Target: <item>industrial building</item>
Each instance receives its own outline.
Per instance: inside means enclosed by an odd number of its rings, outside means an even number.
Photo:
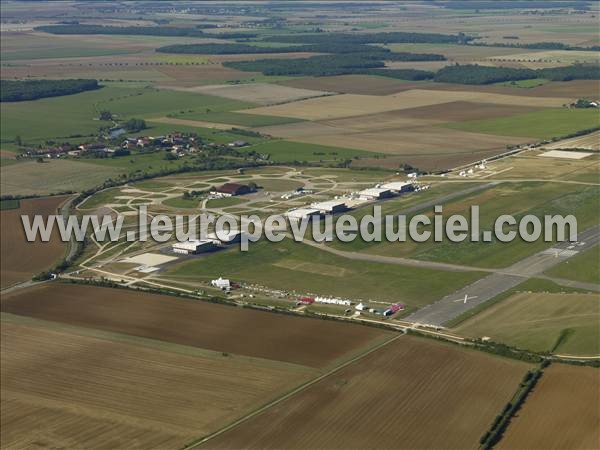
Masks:
[[[206,236],[209,240],[218,241],[224,244],[229,244],[236,243],[240,242],[243,232],[236,229],[232,229],[227,231],[223,230],[218,235],[216,232],[210,233]]]
[[[289,219],[300,222],[305,218],[309,218],[320,215],[320,210],[313,208],[299,208],[294,210],[288,211],[286,214]]]
[[[378,188],[388,189],[397,193],[413,192],[415,186],[409,182],[402,182],[398,181],[396,182],[392,182],[381,184]]]
[[[374,200],[392,197],[394,194],[391,189],[380,187],[378,188],[369,188],[358,192],[360,198],[367,200]]]
[[[181,254],[196,254],[211,251],[217,248],[216,243],[212,240],[191,240],[184,242],[177,242],[172,245],[173,252]]]
[[[235,183],[226,183],[221,186],[215,189],[215,193],[224,196],[235,196],[242,195],[254,192],[254,190],[251,186]]]
[[[346,211],[348,208],[345,202],[341,200],[328,200],[330,201],[317,202],[311,204],[311,208],[318,210],[321,214],[333,214],[341,212]]]

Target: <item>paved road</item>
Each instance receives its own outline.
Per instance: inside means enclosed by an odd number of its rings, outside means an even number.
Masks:
[[[416,323],[440,326],[473,308],[516,286],[527,279],[538,275],[554,266],[559,264],[578,253],[589,249],[600,242],[600,225],[578,233],[578,243],[564,242],[556,245],[550,249],[544,250],[524,259],[505,269],[501,272],[495,273],[479,280],[445,297],[438,301],[423,308],[408,316],[405,320]]]

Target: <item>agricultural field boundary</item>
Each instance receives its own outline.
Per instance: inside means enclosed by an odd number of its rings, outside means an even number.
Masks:
[[[301,385],[277,399],[272,401],[258,409],[237,420],[229,425],[182,448],[182,450],[189,450],[195,448],[220,435],[234,428],[252,418],[304,390],[318,382],[334,374],[344,368],[362,359],[368,355],[378,350],[403,336],[403,334],[399,334],[374,347],[373,347],[317,377]]]

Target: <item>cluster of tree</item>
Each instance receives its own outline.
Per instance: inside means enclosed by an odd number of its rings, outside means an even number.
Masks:
[[[281,76],[286,75],[311,76],[326,76],[353,73],[358,70],[364,69],[383,68],[385,65],[383,61],[354,55],[321,55],[308,58],[288,59],[267,59],[251,61],[232,61],[224,63],[225,66],[239,70],[257,72],[261,72],[265,75]]]
[[[496,10],[505,9],[543,9],[570,8],[584,10],[589,10],[589,4],[585,1],[554,1],[550,2],[546,0],[503,0],[487,1],[465,0],[452,0],[437,3],[438,5],[449,9],[464,9],[471,10],[478,9],[487,10],[492,9]]]
[[[63,80],[0,80],[0,102],[14,102],[39,99],[41,98],[59,96],[73,94],[85,91],[99,89],[100,87],[97,80],[89,79],[67,79]]]
[[[273,42],[305,44],[332,43],[346,44],[395,43],[415,43],[462,44],[472,41],[474,37],[468,36],[463,33],[459,33],[455,35],[450,35],[434,33],[392,32],[381,32],[377,33],[328,33],[278,35],[265,38],[265,41]]]
[[[80,24],[72,24],[68,25],[48,25],[35,27],[35,30],[59,35],[90,35],[94,34],[103,35],[138,35],[155,36],[178,37],[199,37],[210,38],[233,39],[244,39],[256,37],[256,33],[242,33],[238,32],[230,33],[208,34],[196,27],[175,27],[153,26],[111,26]]]
[[[546,50],[559,50],[582,51],[596,51],[600,50],[600,46],[596,45],[587,47],[575,46],[558,42],[548,42],[526,43],[491,43],[476,42],[469,44],[476,46],[502,47],[509,48],[537,49]]]
[[[491,449],[499,442],[511,419],[521,407],[543,374],[543,369],[547,366],[548,362],[543,362],[539,369],[528,371],[525,375],[519,387],[519,390],[514,399],[507,403],[501,413],[497,415],[490,428],[490,430],[483,435],[480,440],[481,448],[486,450]]]
[[[241,54],[309,52],[318,53],[351,54],[359,55],[366,58],[394,61],[433,61],[446,59],[443,55],[430,53],[422,54],[403,52],[393,52],[386,48],[364,44],[342,43],[337,42],[329,43],[325,42],[316,44],[298,45],[282,47],[259,47],[252,45],[235,43],[215,44],[194,44],[172,45],[161,47],[155,50],[158,52],[182,54]]]
[[[123,127],[129,132],[138,132],[147,128],[146,122],[142,119],[138,119],[132,118],[123,124]]]
[[[391,52],[383,54],[348,54],[320,55],[307,58],[289,59],[269,59],[250,61],[233,61],[224,63],[224,65],[238,70],[260,72],[266,75],[324,76],[351,74],[361,74],[385,76],[393,78],[409,80],[423,80],[433,78],[434,72],[412,69],[386,69],[383,61],[394,55],[406,58],[397,60],[414,60],[420,56],[416,54],[396,54]],[[428,54],[422,56],[437,56]]]
[[[537,77],[548,79],[554,81],[587,80],[596,80],[600,79],[600,66],[596,64],[574,64],[574,65],[541,69],[537,70]]]
[[[438,82],[479,85],[510,81],[515,81],[539,78],[548,79],[554,81],[566,81],[582,79],[600,79],[600,68],[596,65],[577,64],[569,66],[540,69],[523,69],[503,67],[491,67],[472,64],[462,65],[447,66],[439,70],[435,75],[434,79]]]

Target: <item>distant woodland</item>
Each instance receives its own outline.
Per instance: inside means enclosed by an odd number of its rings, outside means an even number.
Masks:
[[[0,80],[0,102],[14,102],[30,100],[34,100],[42,98],[60,96],[79,93],[86,91],[98,89],[101,87],[96,80],[90,79],[68,79],[64,80],[26,80],[22,81],[8,80]]]

